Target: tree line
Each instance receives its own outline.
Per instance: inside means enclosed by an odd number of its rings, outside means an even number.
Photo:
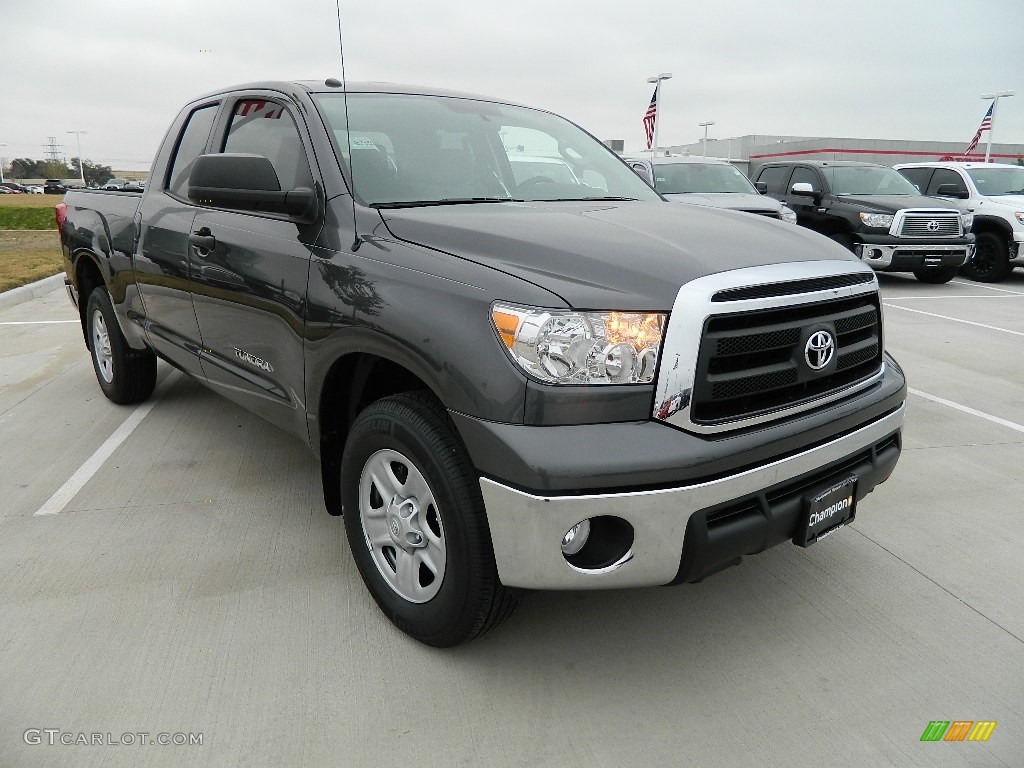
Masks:
[[[70,166],[61,161],[45,160],[35,160],[28,158],[18,158],[10,161],[8,168],[5,172],[5,176],[16,179],[70,179],[79,177],[78,158],[73,157]],[[112,168],[85,159],[82,165],[86,185],[101,185],[114,177]]]

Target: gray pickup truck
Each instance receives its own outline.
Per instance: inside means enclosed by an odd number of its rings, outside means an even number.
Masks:
[[[781,542],[808,546],[853,521],[859,502],[892,472],[900,454],[905,392],[904,373],[883,350],[882,317],[875,274],[837,244],[782,222],[725,210],[671,205],[593,136],[554,114],[497,100],[436,90],[329,81],[246,85],[211,93],[186,105],[165,135],[145,192],[71,191],[57,211],[70,297],[78,308],[100,389],[115,403],[135,403],[152,394],[158,357],[307,443],[320,461],[326,511],[343,516],[349,547],[368,590],[396,627],[425,643],[446,647],[474,638],[507,618],[524,590],[617,588],[694,582]],[[573,173],[514,175],[506,146],[520,155],[558,157]]]

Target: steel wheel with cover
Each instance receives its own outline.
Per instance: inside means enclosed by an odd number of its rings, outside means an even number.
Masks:
[[[109,295],[103,287],[97,287],[90,294],[86,309],[86,337],[98,383],[107,398],[118,404],[131,404],[143,401],[152,393],[156,382],[156,356],[149,350],[136,350],[130,347],[120,330]]]
[[[930,284],[942,284],[947,283],[956,276],[961,267],[952,267],[928,268],[915,269],[913,273],[919,281]]]
[[[1006,240],[997,233],[989,231],[984,231],[976,234],[976,248],[974,256],[962,268],[965,275],[977,281],[986,282],[998,282],[1004,280],[1012,270],[1009,260],[1009,246]]]
[[[468,641],[490,630],[510,615],[518,601],[515,592],[501,585],[498,577],[478,478],[442,406],[429,393],[417,392],[385,398],[368,406],[353,422],[343,454],[340,476],[346,534],[361,577],[382,611],[400,630],[427,644],[444,648]]]

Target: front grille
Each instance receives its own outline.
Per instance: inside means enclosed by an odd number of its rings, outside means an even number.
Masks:
[[[714,293],[711,299],[714,302],[722,302],[766,298],[827,290],[871,283],[875,278],[873,272],[855,272],[848,274],[788,281],[770,284],[725,289]]]
[[[880,314],[877,293],[775,309],[711,316],[706,322],[698,359],[691,411],[691,419],[696,423],[717,424],[748,418],[831,394],[865,379],[879,371],[882,356]],[[806,341],[816,330],[828,330],[836,341],[834,361],[821,372],[814,372],[804,359]]]
[[[902,221],[898,236],[912,238],[957,237],[962,236],[960,215],[956,212],[907,212]]]

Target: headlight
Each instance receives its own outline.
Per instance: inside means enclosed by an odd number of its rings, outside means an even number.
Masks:
[[[969,232],[973,225],[974,217],[973,213],[968,212],[961,215],[962,229],[965,233]]]
[[[891,226],[894,216],[890,214],[871,213],[861,212],[859,216],[861,220],[866,226],[874,228],[888,228]]]
[[[795,224],[797,220],[797,215],[794,210],[783,204],[780,210],[780,216],[781,220],[791,224]]]
[[[653,381],[667,316],[661,313],[613,312],[581,312],[494,304],[491,313],[492,323],[513,361],[528,374],[542,381],[555,384],[645,384]]]
[[[1024,224],[1024,211],[1018,211],[1014,213],[1015,218],[1021,223]]]

